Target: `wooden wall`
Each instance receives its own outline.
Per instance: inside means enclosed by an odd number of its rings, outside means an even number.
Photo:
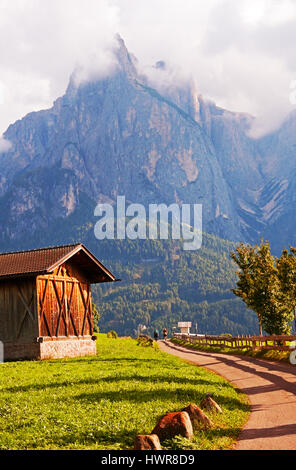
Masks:
[[[39,335],[38,328],[37,297],[35,278],[34,279],[3,281],[0,282],[0,341],[5,342],[20,343],[31,342]]]
[[[85,274],[71,261],[58,268],[51,275],[41,275],[36,278],[19,280],[15,279],[0,282],[0,341],[7,343],[32,343],[40,336],[53,338],[74,336],[78,337],[92,335],[93,331],[91,296],[91,290]]]
[[[37,288],[39,328],[39,336],[48,337],[84,336],[93,334],[92,310],[91,305],[91,292],[90,285],[77,266],[69,262],[57,269],[53,274],[37,276]]]

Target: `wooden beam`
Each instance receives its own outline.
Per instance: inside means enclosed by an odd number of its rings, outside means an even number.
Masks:
[[[31,318],[33,322],[35,321],[34,316],[30,310],[30,307],[32,302],[34,298],[34,291],[33,291],[29,305],[26,301],[22,293],[21,289],[19,285],[17,285],[17,291],[18,295],[25,307],[24,315],[23,316],[20,322],[16,337],[19,338],[23,325],[24,322],[28,314]]]

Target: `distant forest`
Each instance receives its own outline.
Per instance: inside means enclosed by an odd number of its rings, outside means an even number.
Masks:
[[[151,335],[156,327],[161,330],[165,326],[171,334],[178,321],[192,321],[192,332],[198,331],[199,333],[216,334],[228,333],[233,334],[258,334],[258,323],[256,314],[231,292],[237,281],[236,271],[237,267],[230,257],[230,252],[235,250],[238,243],[229,242],[213,235],[203,234],[202,249],[195,251],[183,251],[183,240],[97,240],[94,235],[94,225],[96,221],[93,215],[94,202],[86,197],[79,209],[67,218],[67,224],[62,217],[48,230],[39,229],[30,237],[23,236],[16,241],[8,237],[1,241],[1,251],[8,251],[81,242],[122,281],[117,283],[92,285],[93,300],[96,304],[101,315],[99,325],[101,333],[114,329],[119,335],[136,336],[140,324],[147,326],[145,332]]]
[[[118,334],[135,336],[140,330],[141,325],[146,327],[145,332],[151,336],[155,327],[161,330],[165,326],[171,334],[178,321],[192,321],[192,332],[215,334],[229,333],[234,335],[241,334],[258,334],[258,324],[256,314],[245,307],[244,303],[231,292],[236,282],[236,268],[230,257],[230,252],[235,249],[236,245],[212,235],[204,234],[202,249],[195,251],[183,251],[182,242],[173,240],[99,241],[101,260],[122,281],[118,283],[92,286],[93,298],[101,314],[99,325],[101,333],[114,329]]]

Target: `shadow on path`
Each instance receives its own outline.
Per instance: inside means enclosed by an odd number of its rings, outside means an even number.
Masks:
[[[254,429],[246,429],[241,433],[240,437],[240,441],[246,440],[250,440],[254,439],[263,438],[277,437],[291,435],[296,435],[296,424],[289,424],[275,427]]]
[[[206,368],[222,375],[250,397],[251,405],[251,414],[248,421],[242,431],[234,448],[240,450],[296,450],[296,367],[285,363],[278,363],[252,357],[236,355],[228,355],[220,353],[191,350],[166,341],[165,351],[178,356],[185,360]]]
[[[222,363],[230,367],[241,370],[247,373],[261,378],[271,383],[250,387],[241,386],[240,389],[249,395],[261,393],[265,393],[271,391],[284,390],[293,394],[296,395],[296,367],[289,364],[280,364],[260,359],[241,356],[228,356],[221,354],[213,353],[209,353],[201,351],[193,351],[183,347],[179,347],[168,342],[166,342],[166,346],[175,350],[192,356],[193,361],[198,363],[198,356],[208,357],[209,362],[199,364],[203,367],[208,367]],[[282,377],[281,373],[289,374],[290,376],[294,376],[291,382]],[[246,379],[238,379],[242,381]]]

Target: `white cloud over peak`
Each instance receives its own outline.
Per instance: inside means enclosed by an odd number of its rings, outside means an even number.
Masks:
[[[0,41],[1,45],[0,76],[0,134],[11,123],[31,111],[49,107],[56,98],[64,93],[73,69],[81,67],[80,81],[95,76],[102,76],[112,70],[113,63],[111,51],[115,33],[120,33],[130,51],[137,56],[141,70],[148,72],[157,87],[192,78],[196,81],[199,92],[219,105],[231,110],[251,113],[257,117],[252,133],[256,137],[277,127],[288,112],[296,106],[289,102],[290,82],[296,79],[296,2],[292,0],[201,0],[140,0],[8,0],[0,0]],[[167,81],[163,71],[152,70],[151,66],[162,59],[167,65]]]
[[[11,149],[12,145],[10,141],[2,137],[0,137],[0,155],[1,153],[5,153],[7,152]]]

